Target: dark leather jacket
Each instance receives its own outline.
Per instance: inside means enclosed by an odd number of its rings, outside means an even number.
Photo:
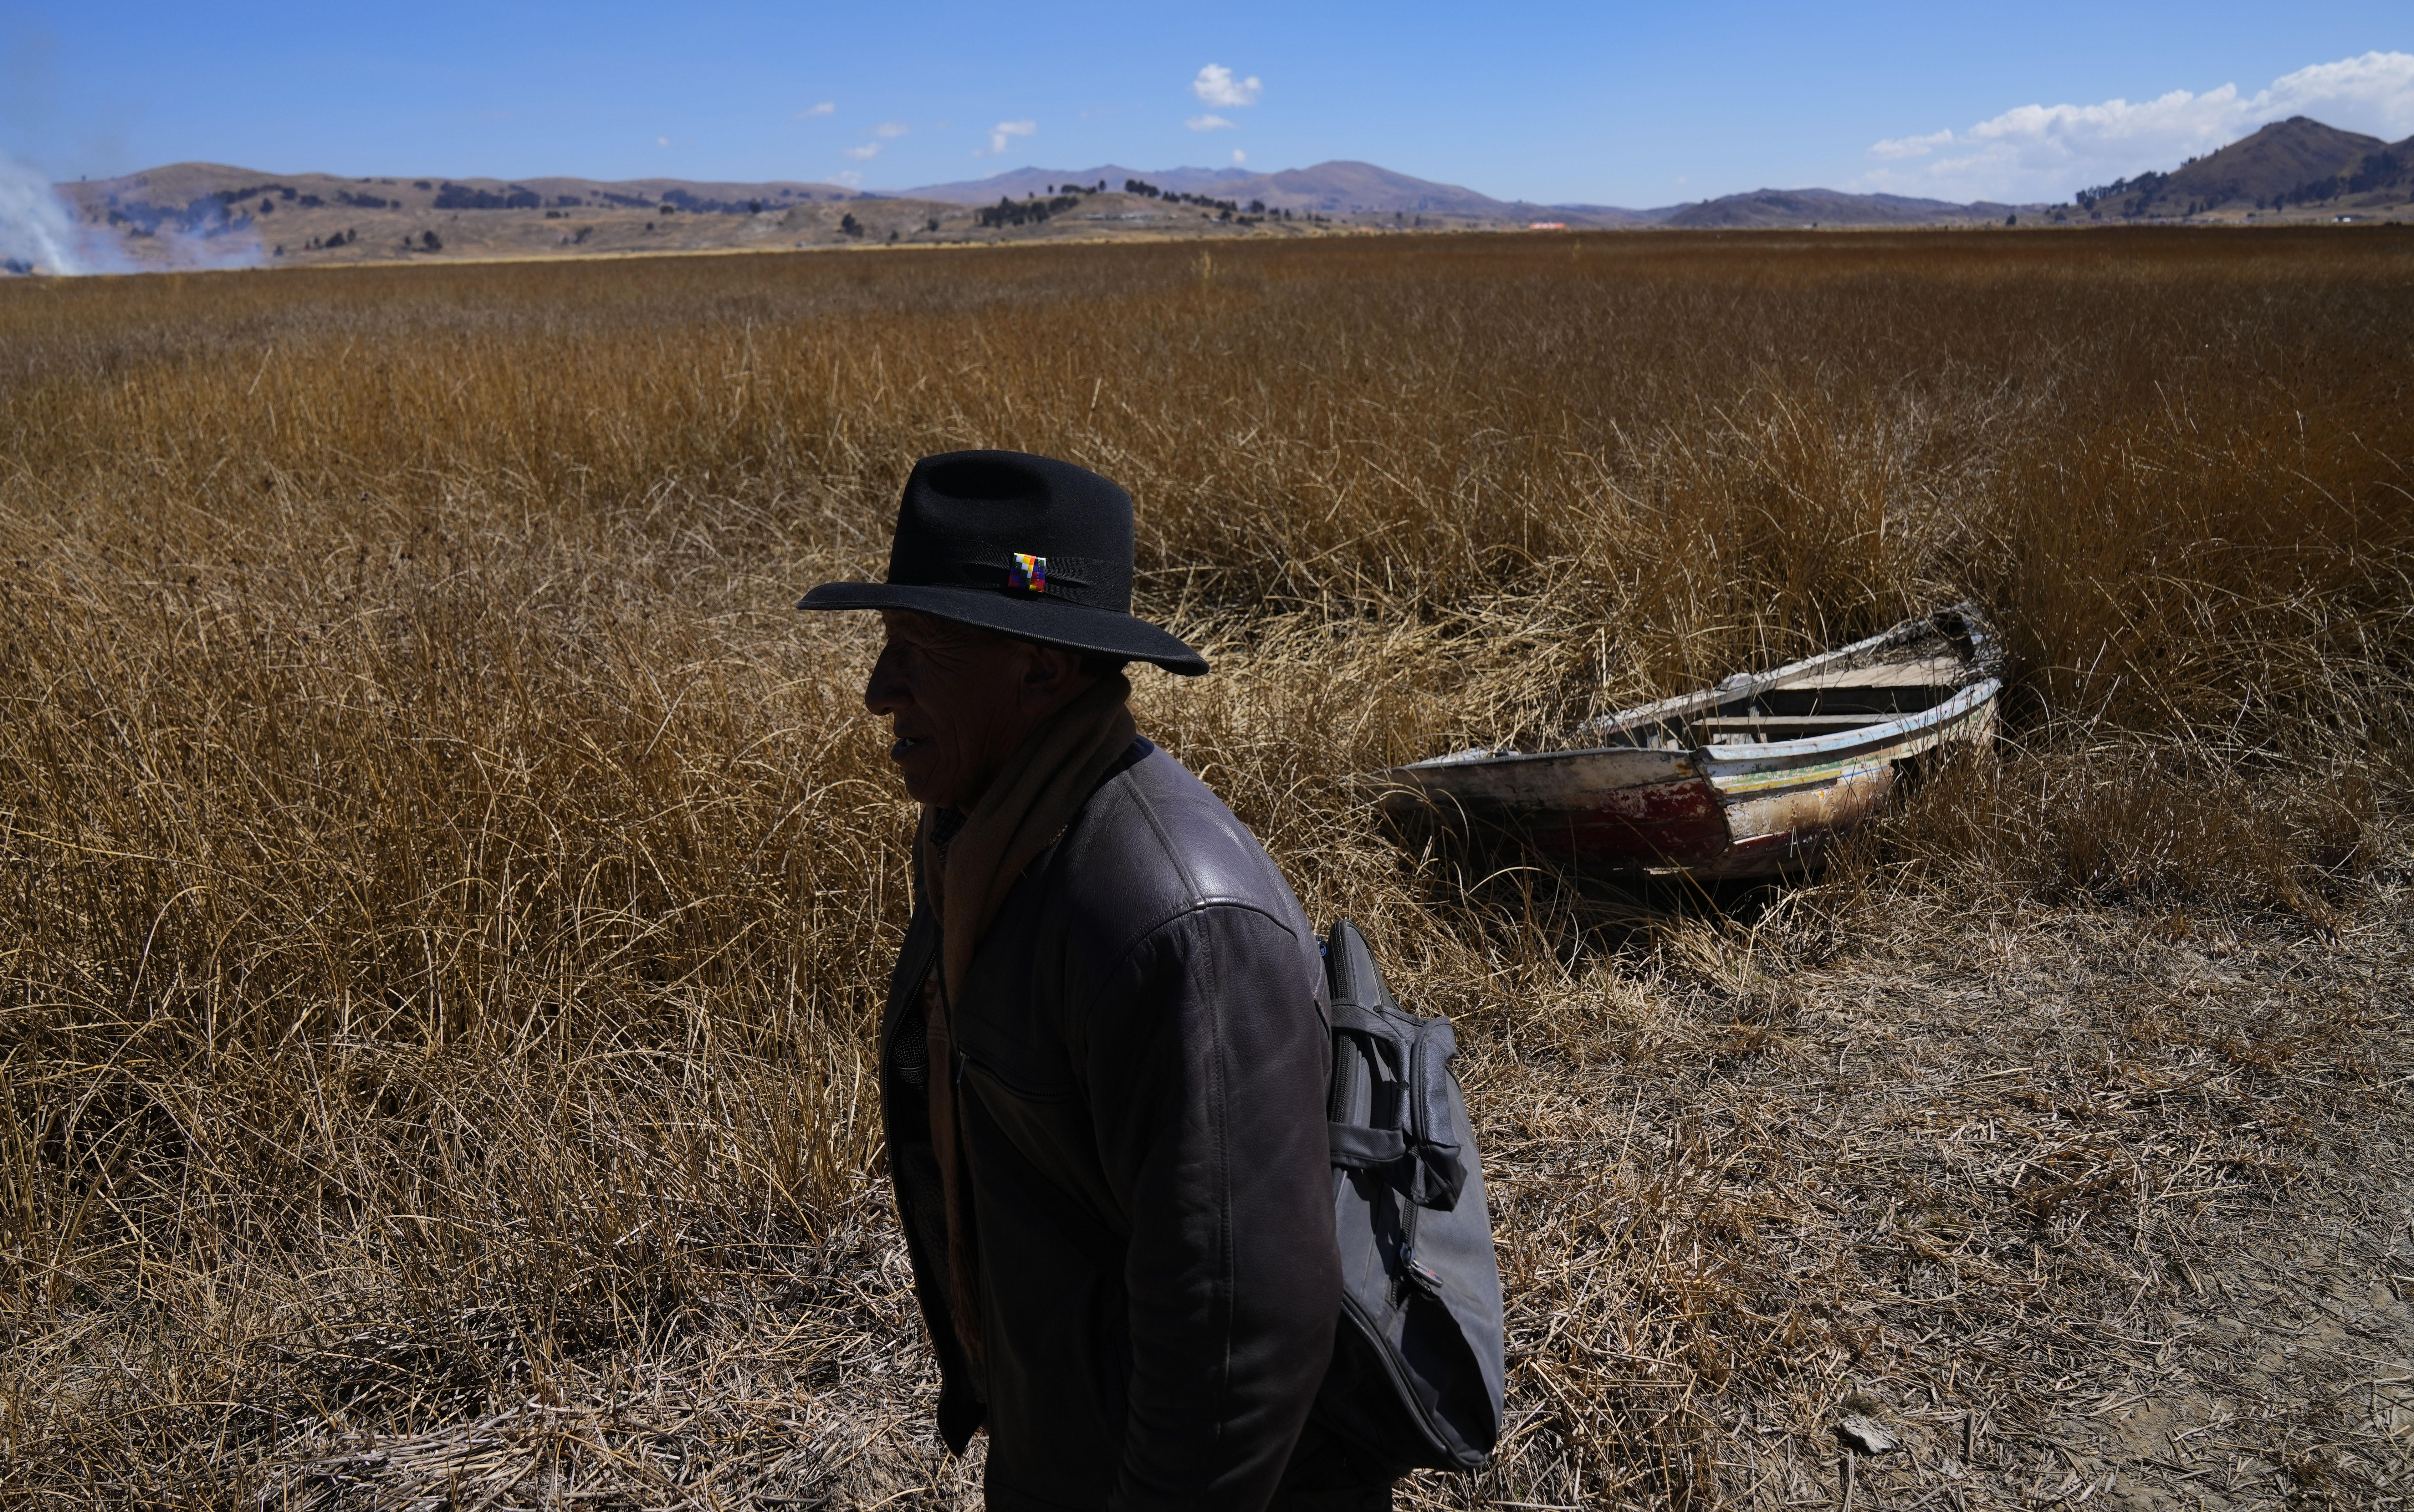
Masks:
[[[935,921],[917,900],[881,1028],[882,1090],[891,1168],[924,1317],[944,1370],[939,1427],[959,1451],[986,1416],[991,1508],[1259,1508],[1274,1491],[1329,1362],[1340,1296],[1325,1107],[1330,1049],[1319,941],[1266,852],[1214,794],[1172,759],[1140,739],[1103,780],[1062,837],[1021,875],[976,955],[952,1016],[960,1064],[928,1068],[921,1037],[923,983],[937,959]],[[929,1135],[929,1076],[959,1075],[978,1247],[987,1379],[975,1382],[948,1312],[941,1183]]]

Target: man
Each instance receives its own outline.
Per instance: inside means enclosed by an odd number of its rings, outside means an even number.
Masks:
[[[986,1424],[988,1504],[994,1508],[1387,1507],[1391,1475],[1306,1422],[1330,1356],[1341,1293],[1325,1105],[1330,1050],[1318,939],[1264,849],[1200,781],[1135,732],[1122,667],[1137,660],[1188,676],[1208,671],[1193,648],[1129,615],[1134,540],[1130,497],[1108,479],[1054,459],[997,451],[924,457],[905,486],[886,583],[822,585],[800,608],[878,610],[887,631],[864,700],[893,723],[892,758],[922,813],[916,842],[916,899],[880,1031],[881,1082],[892,1176],[923,1315],[943,1370],[938,1425],[954,1451]]]

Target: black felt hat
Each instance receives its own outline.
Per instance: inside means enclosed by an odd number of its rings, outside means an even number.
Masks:
[[[1115,482],[1078,466],[1048,457],[1004,451],[966,451],[926,456],[916,463],[904,488],[885,583],[827,583],[807,593],[797,607],[812,610],[909,609],[1053,647],[1150,662],[1180,674],[1200,675],[1209,668],[1198,652],[1165,631],[1129,615],[1134,564],[1134,517],[1131,497]]]

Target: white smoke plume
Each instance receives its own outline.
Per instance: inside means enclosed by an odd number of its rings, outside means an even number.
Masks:
[[[204,199],[123,235],[112,226],[81,223],[73,206],[41,172],[23,163],[0,154],[0,273],[58,275],[261,267],[268,259],[247,215]]]
[[[46,177],[26,165],[0,154],[0,263],[11,272],[70,274],[91,271],[81,252],[73,215]]]
[[[268,260],[266,250],[246,218],[239,217],[231,221],[221,218],[189,231],[162,227],[155,233],[166,258],[164,264],[138,266],[126,259],[123,265],[86,271],[204,271],[263,267]]]

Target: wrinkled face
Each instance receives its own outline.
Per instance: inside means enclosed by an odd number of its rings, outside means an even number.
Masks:
[[[866,705],[873,714],[890,718],[895,740],[890,753],[913,799],[945,808],[970,808],[1030,731],[1089,686],[1075,655],[912,611],[881,611],[887,637],[864,689]]]

